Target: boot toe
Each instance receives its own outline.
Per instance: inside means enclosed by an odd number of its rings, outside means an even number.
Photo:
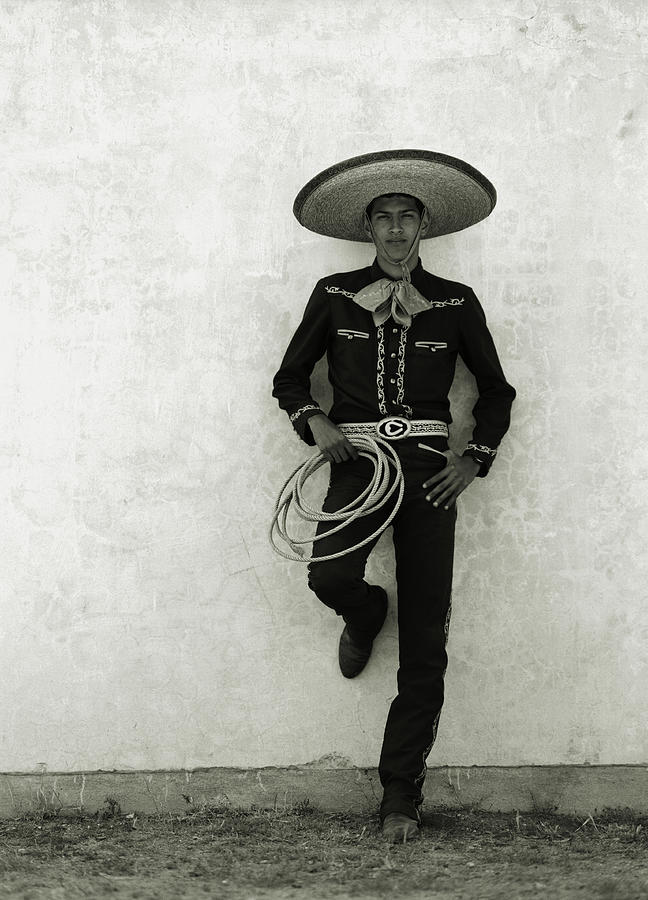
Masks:
[[[362,647],[354,643],[350,636],[347,628],[345,627],[340,638],[338,656],[340,669],[344,677],[349,678],[354,678],[364,669],[370,657],[372,649],[372,643],[366,647]]]
[[[417,821],[401,813],[390,813],[385,818],[382,831],[383,835],[389,842],[394,844],[407,843],[416,840],[420,838],[420,832],[419,825]]]

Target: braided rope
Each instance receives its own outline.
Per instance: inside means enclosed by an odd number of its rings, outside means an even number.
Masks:
[[[404,478],[399,458],[395,450],[388,442],[381,439],[358,435],[348,439],[358,450],[360,456],[370,460],[375,468],[369,484],[355,499],[340,509],[330,513],[315,509],[306,502],[303,495],[305,482],[320,468],[328,462],[320,451],[301,464],[290,474],[280,491],[269,533],[270,541],[275,551],[286,559],[307,563],[314,561],[324,561],[342,557],[364,546],[379,536],[391,523],[400,508],[404,493]],[[301,546],[313,543],[340,531],[359,518],[372,514],[384,506],[398,490],[394,507],[385,520],[374,532],[361,541],[339,552],[325,556],[307,556]],[[336,526],[319,535],[304,539],[295,538],[289,534],[287,523],[288,511],[292,510],[300,520],[312,522],[339,522]],[[276,544],[276,535],[291,548],[289,552]],[[393,469],[393,479],[389,477]]]

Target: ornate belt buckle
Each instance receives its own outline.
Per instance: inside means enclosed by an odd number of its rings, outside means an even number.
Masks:
[[[378,435],[390,441],[399,440],[408,437],[411,432],[411,423],[407,418],[393,416],[384,418],[375,424],[375,428]]]

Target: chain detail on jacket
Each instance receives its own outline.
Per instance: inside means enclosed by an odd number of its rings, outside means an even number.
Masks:
[[[384,389],[385,357],[384,326],[380,325],[377,330],[378,344],[377,371],[377,387],[379,410],[382,416],[387,416],[388,414]]]
[[[404,384],[405,376],[405,354],[408,330],[410,326],[404,326],[401,331],[398,355],[397,384],[398,393],[397,394],[397,403],[404,408],[407,416],[411,418],[413,414],[412,408],[405,404],[405,398],[404,394],[405,388]]]

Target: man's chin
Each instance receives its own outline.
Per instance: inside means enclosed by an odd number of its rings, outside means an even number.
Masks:
[[[386,244],[385,247],[386,252],[391,259],[399,262],[405,260],[409,254],[410,249],[406,242],[402,244]]]

